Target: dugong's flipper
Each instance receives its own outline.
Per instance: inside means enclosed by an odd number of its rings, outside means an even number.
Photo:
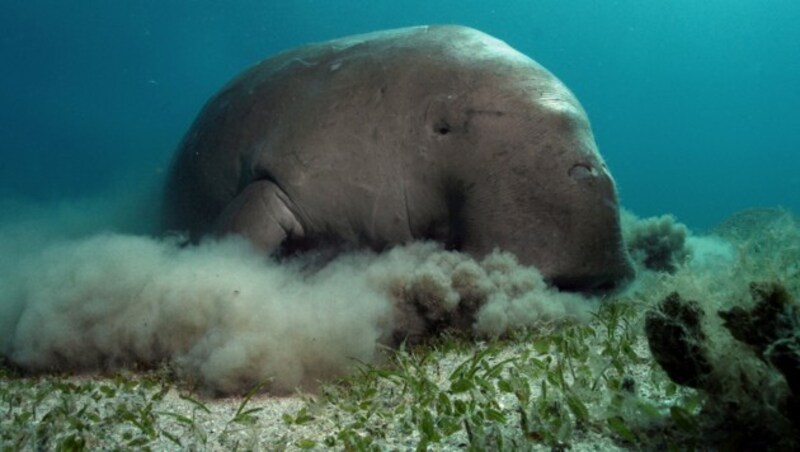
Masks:
[[[246,236],[259,248],[269,253],[277,249],[287,238],[302,238],[304,234],[303,227],[292,212],[287,206],[290,202],[288,197],[275,183],[265,180],[261,180],[249,184],[224,210],[215,226],[216,231],[222,234],[240,234]]]

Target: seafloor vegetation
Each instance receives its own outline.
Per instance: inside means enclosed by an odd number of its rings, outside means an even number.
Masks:
[[[549,324],[479,343],[457,332],[445,333],[427,343],[385,351],[385,363],[359,365],[350,377],[322,386],[316,394],[277,398],[259,393],[259,387],[240,397],[221,399],[204,397],[191,382],[175,377],[169,368],[101,376],[23,375],[7,364],[0,373],[0,441],[4,450],[35,449],[243,449],[448,450],[556,450],[590,448],[690,449],[710,447],[724,449],[797,447],[796,381],[782,371],[775,357],[797,356],[797,301],[800,296],[800,224],[790,213],[775,209],[743,211],[703,236],[696,236],[669,217],[644,220],[626,218],[626,239],[640,268],[638,280],[626,291],[603,300],[589,322]],[[759,300],[757,288],[772,287],[781,292],[782,330],[761,346],[747,345],[730,332],[720,311],[741,314]],[[645,329],[653,332],[653,319],[665,319],[655,330],[671,332],[666,343],[649,333],[654,350],[677,350],[681,354],[654,359]],[[665,302],[671,297],[691,301],[694,314],[674,314]],[[676,362],[683,373],[665,372],[658,363]],[[672,323],[672,319],[689,317],[691,321]]]

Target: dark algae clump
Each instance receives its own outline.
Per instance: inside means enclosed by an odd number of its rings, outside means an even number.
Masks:
[[[701,328],[701,320],[704,313],[697,302],[682,299],[676,291],[669,295],[659,304],[658,308],[648,312],[645,327],[652,354],[671,379],[678,384],[695,388],[701,388],[712,369],[707,356],[708,352],[704,346],[706,337]]]
[[[800,307],[782,285],[775,283],[752,283],[750,287],[751,295],[756,304],[750,309],[735,307],[727,311],[722,311],[718,313],[724,321],[724,325],[731,333],[734,338],[750,346],[760,359],[772,366],[783,375],[789,387],[791,394],[786,402],[786,412],[798,434],[800,429],[800,329]]]
[[[677,292],[671,293],[647,313],[645,331],[653,357],[675,383],[698,389],[706,394],[707,401],[697,421],[707,433],[709,441],[735,449],[768,447],[778,450],[796,450],[800,436],[800,337],[798,327],[800,323],[800,308],[785,288],[778,282],[754,282],[749,285],[751,302],[718,311],[722,325],[704,321],[705,312],[700,302],[682,298]],[[724,350],[742,348],[738,359],[731,360]]]

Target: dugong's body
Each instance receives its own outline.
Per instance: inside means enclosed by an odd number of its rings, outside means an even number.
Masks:
[[[597,149],[586,114],[572,93],[547,70],[502,42],[476,30],[457,26],[433,26],[384,31],[305,46],[268,58],[234,79],[207,103],[179,147],[166,184],[164,217],[166,229],[187,231],[194,239],[208,233],[240,233],[268,252],[326,244],[351,244],[379,249],[419,239],[439,240],[449,247],[480,256],[499,248],[514,253],[522,263],[534,265],[558,287],[581,290],[610,288],[633,274],[621,237],[615,185]]]

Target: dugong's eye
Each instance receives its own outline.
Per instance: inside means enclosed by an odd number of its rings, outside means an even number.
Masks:
[[[433,130],[436,134],[441,135],[448,135],[451,131],[451,127],[449,123],[445,120],[441,119],[434,124]]]

